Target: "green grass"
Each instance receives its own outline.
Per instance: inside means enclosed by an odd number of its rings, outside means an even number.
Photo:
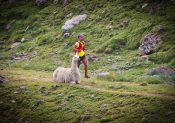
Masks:
[[[151,76],[145,77],[148,69],[149,69],[166,64],[173,68],[174,64],[174,22],[166,17],[172,16],[174,6],[174,2],[168,2],[167,4],[169,7],[161,5],[166,8],[160,11],[165,11],[167,15],[150,15],[148,11],[153,4],[158,2],[156,1],[149,1],[149,6],[143,9],[136,7],[142,5],[141,0],[140,2],[135,0],[131,1],[120,1],[106,2],[105,0],[100,2],[87,2],[75,1],[67,5],[62,8],[62,5],[54,5],[50,3],[40,8],[34,5],[32,1],[20,2],[18,7],[16,3],[6,6],[11,9],[5,11],[4,7],[1,8],[3,13],[3,20],[1,22],[2,26],[11,22],[11,27],[9,32],[3,31],[1,28],[1,37],[2,41],[1,50],[1,66],[9,66],[19,68],[27,69],[52,71],[59,66],[69,67],[70,65],[71,57],[73,46],[77,39],[77,35],[81,33],[85,34],[88,44],[87,55],[96,55],[100,60],[90,62],[89,67],[90,71],[100,70],[112,72],[117,70],[116,75],[112,76],[110,75],[102,79],[110,81],[119,81],[126,82],[140,81],[154,83],[162,83],[166,81],[172,81],[172,79],[159,77],[156,78]],[[145,35],[155,31],[160,26],[166,29],[162,36],[162,40],[160,45],[154,54],[149,55],[149,63],[139,61],[140,57],[139,56],[138,48],[142,41]],[[61,29],[61,27],[69,17],[65,16],[72,12],[73,15],[84,14],[85,12],[88,16],[87,19],[69,31],[72,36],[65,38]],[[11,60],[11,57],[19,53],[31,53],[32,51],[36,51],[37,55],[26,60],[19,61]],[[25,42],[11,50],[8,49],[10,46],[17,38],[25,38]],[[128,25],[123,27],[119,25],[127,18],[129,21]],[[105,28],[109,25],[112,25],[111,29]],[[95,4],[97,4],[95,10],[92,9]],[[12,20],[11,17],[13,14],[16,15]],[[6,20],[9,18],[8,23]],[[5,6],[5,3],[1,4]],[[21,18],[17,17],[21,15]],[[55,53],[55,55],[49,55]]]
[[[74,0],[66,5],[59,4],[55,5],[50,1],[45,5],[40,7],[36,6],[34,1],[27,0],[14,2],[13,4],[7,4],[5,1],[1,0],[0,11],[1,11],[0,28],[0,67],[8,69],[2,72],[3,75],[7,75],[10,80],[6,83],[0,85],[0,91],[2,99],[0,106],[3,109],[0,118],[6,122],[16,121],[23,122],[56,122],[169,122],[173,122],[175,114],[173,108],[175,107],[174,96],[174,87],[167,84],[175,79],[172,77],[160,75],[153,76],[148,74],[148,71],[153,68],[166,65],[173,68],[175,65],[175,47],[174,43],[175,39],[174,35],[175,31],[174,15],[175,1],[162,2],[155,0],[151,0],[147,1],[148,5],[144,8],[141,7],[145,1],[131,0],[120,0],[82,1]],[[81,85],[75,85],[59,84],[56,89],[49,89],[56,84],[51,82],[52,71],[59,66],[66,67],[70,67],[70,63],[73,52],[73,46],[77,39],[77,35],[83,33],[88,43],[86,53],[90,56],[97,56],[98,60],[89,62],[89,72],[92,77],[88,80],[84,79]],[[166,30],[161,34],[161,41],[154,54],[149,55],[149,61],[141,61],[139,54],[138,48],[146,35],[155,31],[158,27],[162,27]],[[61,28],[65,21],[71,18],[66,16],[71,13],[74,16],[81,14],[87,14],[87,19],[67,32],[71,33],[69,37],[64,37],[63,32]],[[25,53],[29,54],[36,51],[36,55],[24,60],[12,60],[12,56],[16,54]],[[110,74],[104,77],[98,77],[92,74],[96,71],[108,71]],[[10,46],[19,38],[25,38],[24,42],[11,50]],[[151,7],[160,3],[160,9],[154,15],[150,15],[150,11]],[[40,86],[45,86],[44,91],[48,92],[48,95],[44,95],[39,91]],[[38,99],[44,100],[43,104],[33,107]],[[128,26],[120,26],[124,19],[128,19]],[[4,28],[9,22],[11,26],[7,32]],[[27,86],[27,90],[20,89],[21,86]],[[80,68],[83,76],[83,64]],[[14,91],[21,92],[17,94],[13,93]],[[13,104],[11,100],[17,101]],[[108,29],[109,25],[113,28]]]
[[[175,102],[174,97],[175,93],[173,87],[166,84],[162,85],[153,85],[141,86],[136,83],[116,83],[114,82],[100,81],[94,77],[89,80],[83,78],[81,85],[57,84],[51,81],[51,72],[16,69],[5,69],[1,70],[1,74],[8,76],[8,81],[5,83],[0,85],[0,96],[2,100],[0,104],[1,108],[1,114],[0,118],[2,122],[9,122],[13,121],[28,122],[26,121],[35,122],[57,122],[55,121],[64,122],[156,122],[173,122],[175,113],[172,108],[175,108]],[[41,103],[37,103],[38,100],[43,102]]]

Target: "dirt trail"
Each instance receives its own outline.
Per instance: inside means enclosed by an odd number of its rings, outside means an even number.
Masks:
[[[175,100],[175,96],[173,96],[165,94],[155,93],[151,93],[144,91],[135,92],[127,91],[119,91],[109,90],[101,88],[97,88],[92,86],[85,86],[79,85],[79,87],[84,88],[90,89],[96,91],[105,92],[119,94],[134,95],[146,96],[149,97],[147,96],[151,97],[149,96],[154,97],[164,98],[168,99]]]
[[[0,73],[2,75],[8,76],[8,80],[9,82],[14,81],[20,81],[20,80],[28,82],[51,82],[52,80],[52,74],[51,72],[39,71],[28,70],[14,69],[4,69],[6,70],[1,70]],[[150,92],[147,90],[132,91],[128,90],[114,90],[108,89],[101,87],[96,87],[96,85],[88,85],[87,80],[85,83],[83,80],[82,84],[77,85],[77,87],[88,89],[101,92],[105,92],[119,94],[133,95],[137,95],[151,97],[156,97],[168,99],[173,100],[175,100],[175,96],[166,93],[162,93]],[[99,84],[100,83],[99,79],[98,81],[97,79],[97,84],[99,80]],[[91,81],[91,79],[88,80]],[[108,84],[107,82],[106,84]]]

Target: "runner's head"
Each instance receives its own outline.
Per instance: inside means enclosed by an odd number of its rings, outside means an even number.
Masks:
[[[84,35],[83,34],[79,34],[78,37],[79,42],[80,41],[84,41]]]

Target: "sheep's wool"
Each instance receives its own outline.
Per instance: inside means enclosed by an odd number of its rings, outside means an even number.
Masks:
[[[80,78],[81,78],[79,70],[77,64],[77,60],[78,62],[77,56],[74,56],[72,59],[72,63],[71,68],[67,68],[59,67],[54,71],[53,76],[53,80],[56,82],[70,83],[75,84],[79,84],[80,82]]]

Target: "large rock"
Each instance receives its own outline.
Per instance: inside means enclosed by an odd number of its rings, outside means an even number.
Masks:
[[[154,52],[158,45],[161,40],[161,39],[160,33],[165,30],[163,28],[159,28],[156,32],[149,34],[145,36],[142,43],[139,48],[140,55],[148,55]]]
[[[154,75],[159,74],[163,74],[169,76],[175,76],[175,70],[172,69],[168,67],[157,67],[159,68],[155,68],[150,71],[150,74]]]
[[[65,22],[66,23],[62,26],[62,30],[69,30],[73,28],[74,26],[79,24],[79,23],[87,18],[87,15],[85,14],[83,15],[81,15],[75,16]]]

